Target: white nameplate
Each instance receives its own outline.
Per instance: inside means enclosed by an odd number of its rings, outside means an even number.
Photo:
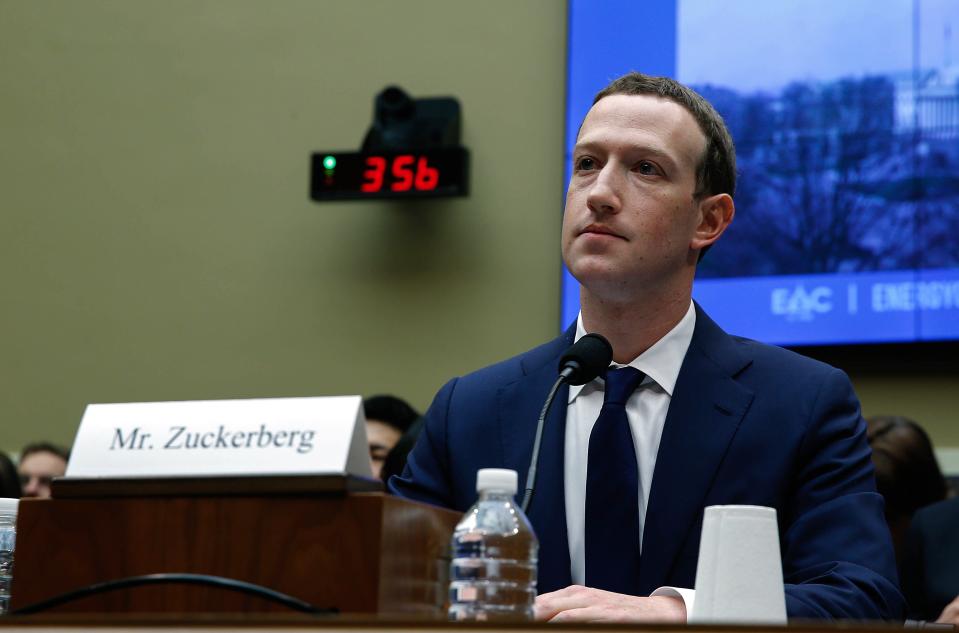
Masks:
[[[302,474],[348,474],[372,477],[361,398],[357,396],[105,404],[89,404],[81,421],[66,472],[66,477],[94,477],[129,478],[187,476]]]

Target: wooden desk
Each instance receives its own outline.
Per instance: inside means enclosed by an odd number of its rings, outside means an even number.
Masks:
[[[20,504],[12,602],[13,610],[92,584],[132,576],[159,573],[209,574],[255,583],[293,596],[316,606],[336,608],[342,613],[415,614],[425,618],[441,617],[446,590],[446,547],[460,514],[378,493],[290,493],[287,488],[268,494],[220,496],[201,494],[25,499]],[[53,610],[57,613],[232,613],[278,612],[284,608],[262,599],[217,588],[175,585],[136,587],[86,598]]]

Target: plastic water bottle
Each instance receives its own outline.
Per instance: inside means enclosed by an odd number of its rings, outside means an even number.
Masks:
[[[458,621],[517,621],[533,619],[536,592],[538,541],[525,515],[512,499],[517,490],[517,474],[514,470],[494,469],[481,469],[477,476],[478,500],[458,524],[452,537],[449,600],[448,619]]]
[[[9,608],[16,535],[16,519],[19,500],[2,498],[0,502],[0,615],[8,613]]]

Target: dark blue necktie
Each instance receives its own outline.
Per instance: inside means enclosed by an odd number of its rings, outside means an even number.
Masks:
[[[604,404],[590,434],[588,453],[585,520],[585,569],[587,586],[615,592],[636,595],[638,591],[640,554],[639,542],[638,473],[636,454],[626,414],[625,405],[631,394],[642,381],[645,375],[635,368],[627,367],[619,369],[609,369],[606,374]]]

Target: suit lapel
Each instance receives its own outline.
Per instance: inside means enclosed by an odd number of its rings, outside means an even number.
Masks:
[[[720,465],[745,413],[753,399],[753,393],[734,380],[733,376],[749,364],[732,340],[697,306],[697,321],[695,331],[678,377],[668,411],[658,452],[645,520],[640,580],[642,596],[667,583],[669,574],[683,545],[690,536],[689,531],[701,518],[704,500]]]
[[[567,586],[571,583],[569,554],[565,511],[564,466],[566,406],[568,398],[568,387],[564,386],[558,391],[544,426],[534,494],[529,507],[528,516],[540,542],[538,592],[543,593]],[[558,375],[557,364],[562,352],[571,344],[575,331],[575,327],[542,349],[542,353],[524,360],[524,376],[499,391],[497,408],[506,467],[516,470],[519,475],[519,491],[517,498],[522,500],[535,434],[536,424],[546,397]]]

